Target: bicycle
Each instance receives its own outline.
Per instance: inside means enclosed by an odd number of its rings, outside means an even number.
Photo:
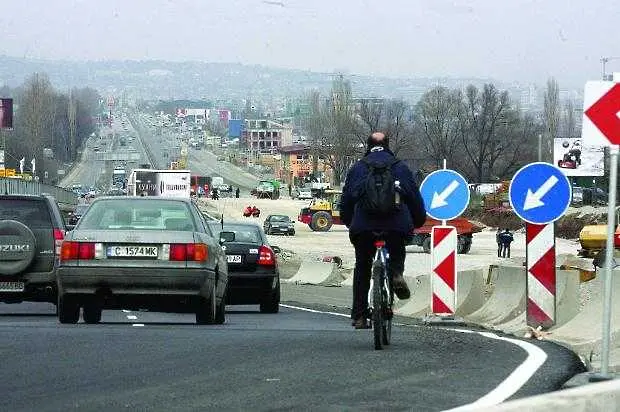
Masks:
[[[392,288],[392,283],[388,273],[389,254],[385,246],[386,242],[381,238],[383,234],[379,233],[374,243],[376,250],[375,256],[372,264],[372,268],[368,298],[368,305],[371,316],[371,322],[374,335],[374,345],[376,350],[381,350],[384,346],[390,345],[392,325],[394,296]]]

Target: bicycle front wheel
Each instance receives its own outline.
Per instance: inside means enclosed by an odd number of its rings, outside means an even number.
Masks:
[[[384,316],[383,309],[384,305],[382,289],[382,274],[384,269],[381,261],[373,262],[372,272],[373,282],[373,292],[372,324],[374,335],[374,345],[376,350],[382,350],[384,339],[383,335],[384,331]]]

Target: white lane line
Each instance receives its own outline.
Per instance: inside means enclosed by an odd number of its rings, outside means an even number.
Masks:
[[[137,316],[133,315],[129,315],[128,314],[127,319],[132,320],[136,320],[137,318]]]
[[[144,327],[145,325],[141,323],[135,323],[131,325],[134,327]]]
[[[526,359],[505,379],[494,389],[476,401],[472,403],[448,410],[449,412],[458,411],[463,411],[496,405],[504,401],[521,389],[546,361],[547,355],[542,349],[526,341],[499,336],[493,333],[463,329],[449,328],[442,328],[462,333],[475,333],[490,339],[505,341],[520,347],[527,353]],[[351,317],[345,314],[332,312],[315,310],[289,305],[279,304],[283,307],[313,313],[325,314],[343,317]]]
[[[125,313],[131,313],[131,311],[126,309],[123,309],[122,312]]]

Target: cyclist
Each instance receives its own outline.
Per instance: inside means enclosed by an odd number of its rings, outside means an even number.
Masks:
[[[351,315],[355,329],[369,329],[368,318],[367,298],[370,285],[371,268],[375,250],[374,242],[376,238],[375,233],[382,232],[390,256],[389,267],[394,293],[402,300],[410,298],[410,292],[403,276],[405,255],[405,241],[413,227],[420,227],[425,223],[426,215],[423,201],[411,171],[404,163],[397,160],[389,147],[389,139],[382,132],[375,132],[367,139],[367,151],[363,159],[355,163],[349,171],[346,179],[340,204],[341,220],[349,229],[349,238],[355,249],[356,262],[354,271],[353,302]],[[377,169],[370,165],[387,166],[391,172],[397,192],[397,207],[389,213],[381,216],[370,212],[366,206],[368,195],[367,177]]]

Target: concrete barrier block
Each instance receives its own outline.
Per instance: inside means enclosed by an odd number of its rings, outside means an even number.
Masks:
[[[284,281],[287,283],[301,284],[322,285],[328,286],[331,285],[339,285],[345,279],[339,272],[337,265],[331,262],[325,262],[309,260],[302,261],[302,263],[297,273],[291,278]]]
[[[457,309],[454,315],[462,317],[474,312],[483,306],[485,302],[484,289],[484,271],[481,269],[474,269],[470,270],[462,270],[457,273]]]
[[[497,280],[492,294],[482,307],[464,318],[469,322],[485,325],[496,325],[504,323],[516,318],[521,314],[525,312],[526,276],[525,267],[515,266],[498,266]]]

